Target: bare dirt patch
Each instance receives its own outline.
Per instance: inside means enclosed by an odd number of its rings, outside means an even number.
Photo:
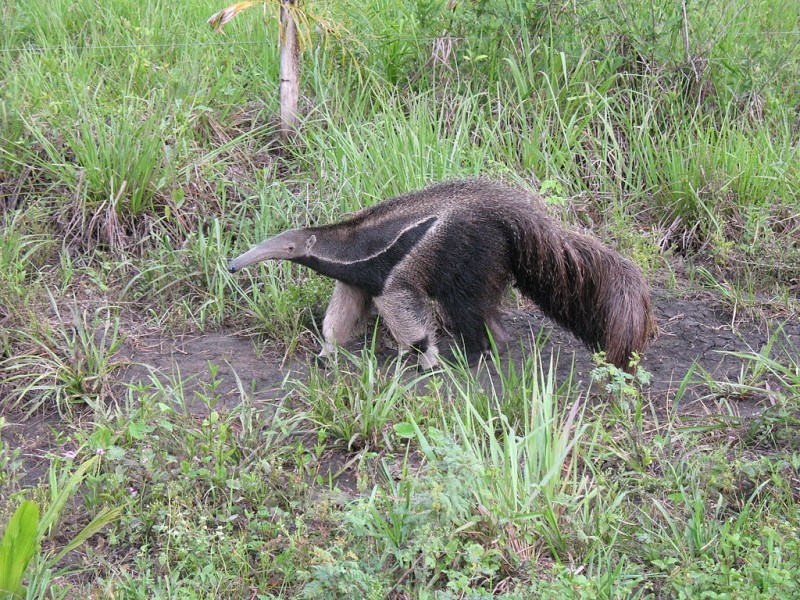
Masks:
[[[645,391],[656,404],[665,404],[672,401],[684,378],[696,362],[696,367],[683,395],[682,410],[695,410],[698,403],[713,399],[707,381],[736,382],[742,373],[743,360],[725,353],[760,351],[780,323],[783,330],[777,341],[795,350],[800,349],[800,319],[795,318],[779,323],[733,323],[731,314],[707,299],[678,299],[662,293],[655,296],[655,310],[661,333],[648,347],[642,365],[652,376],[652,385]],[[239,381],[256,402],[277,399],[286,394],[284,382],[293,378],[305,379],[312,351],[302,351],[284,363],[283,355],[267,342],[223,332],[186,335],[175,339],[140,338],[125,351],[134,363],[123,376],[126,381],[142,380],[154,372],[165,378],[180,373],[182,378],[191,377],[195,383],[208,382],[210,363],[218,367],[216,376],[221,382],[219,389],[227,402],[236,402],[240,394]],[[552,352],[558,356],[559,377],[566,377],[573,362],[577,379],[587,382],[594,366],[589,352],[569,333],[553,324],[536,310],[513,310],[506,315],[504,323],[513,334],[508,359],[520,361],[524,348],[529,348],[534,339],[547,339],[542,351],[545,358]],[[767,398],[750,397],[738,399],[740,413],[744,416],[757,412],[757,403]]]
[[[660,411],[671,408],[686,374],[696,365],[683,392],[678,411],[684,415],[706,415],[714,413],[724,386],[709,386],[709,382],[737,382],[743,373],[744,361],[727,353],[761,351],[778,326],[783,327],[773,350],[784,348],[796,354],[800,346],[800,319],[796,317],[771,323],[732,323],[732,314],[707,298],[697,299],[675,298],[663,293],[655,293],[654,303],[661,334],[647,349],[642,365],[652,376],[652,383],[644,392]],[[155,335],[133,336],[125,342],[122,352],[129,364],[115,372],[121,384],[139,383],[148,384],[156,377],[166,384],[179,384],[184,401],[191,411],[201,414],[208,409],[199,395],[208,391],[215,379],[214,393],[221,396],[216,408],[230,408],[241,402],[243,392],[249,395],[255,405],[265,408],[290,393],[290,381],[307,379],[309,361],[314,359],[316,347],[301,350],[287,360],[282,350],[270,341],[238,335],[233,332],[220,331],[185,335],[172,338]],[[594,367],[590,354],[578,340],[534,309],[509,311],[503,322],[513,339],[504,359],[520,363],[535,339],[546,340],[541,350],[545,361],[551,353],[558,358],[557,369],[560,380],[566,379],[573,364],[575,381],[586,384]],[[59,451],[57,440],[64,425],[58,413],[29,416],[6,414],[8,424],[0,433],[7,445],[21,448],[23,484],[32,484],[46,473],[48,453]],[[771,404],[771,390],[761,393],[727,394],[728,406],[742,417],[754,417]]]

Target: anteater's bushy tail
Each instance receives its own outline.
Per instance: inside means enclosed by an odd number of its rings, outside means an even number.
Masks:
[[[641,353],[647,342],[656,332],[648,285],[634,264],[592,238],[566,230],[542,213],[532,212],[524,217],[526,223],[519,222],[514,236],[515,254],[513,273],[519,290],[534,301],[546,315],[570,330],[593,350],[605,350],[607,361],[629,372],[632,352]]]

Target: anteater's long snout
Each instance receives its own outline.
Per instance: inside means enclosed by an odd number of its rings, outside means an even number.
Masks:
[[[227,268],[230,273],[235,273],[239,271],[250,264],[255,261],[250,259],[254,251],[251,250],[229,261],[227,265]]]
[[[245,267],[259,260],[258,255],[255,251],[258,250],[258,246],[252,250],[245,253],[233,259],[228,262],[227,268],[230,273],[235,273],[241,270]]]
[[[258,262],[265,260],[276,259],[280,260],[293,258],[295,254],[294,250],[302,241],[297,242],[293,241],[299,234],[295,231],[291,230],[264,241],[229,262],[227,266],[229,272],[234,273],[246,267]]]

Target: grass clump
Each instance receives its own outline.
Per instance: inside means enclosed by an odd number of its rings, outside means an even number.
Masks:
[[[0,384],[11,387],[13,392],[7,395],[5,401],[8,409],[22,407],[31,413],[45,406],[52,406],[62,413],[69,412],[73,404],[102,402],[109,397],[113,371],[121,365],[115,355],[121,342],[118,317],[114,307],[99,309],[91,315],[72,306],[69,317],[63,315],[53,299],[53,309],[57,319],[54,325],[44,324],[42,330],[31,332],[20,330],[11,331],[11,352],[0,364],[4,376]]]
[[[325,432],[327,438],[344,443],[348,449],[375,449],[381,447],[392,449],[394,445],[391,425],[401,419],[406,410],[419,415],[425,408],[425,396],[420,396],[426,376],[410,376],[408,366],[399,360],[382,367],[375,355],[375,337],[372,344],[360,357],[341,350],[326,365],[329,369],[312,368],[307,383],[300,383],[296,390],[308,408],[309,417],[315,425]]]

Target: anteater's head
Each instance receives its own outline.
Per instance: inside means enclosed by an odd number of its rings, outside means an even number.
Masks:
[[[228,270],[232,273],[257,262],[270,259],[281,260],[295,260],[304,256],[308,256],[316,241],[316,236],[304,229],[294,229],[282,233],[265,241],[228,263]]]

